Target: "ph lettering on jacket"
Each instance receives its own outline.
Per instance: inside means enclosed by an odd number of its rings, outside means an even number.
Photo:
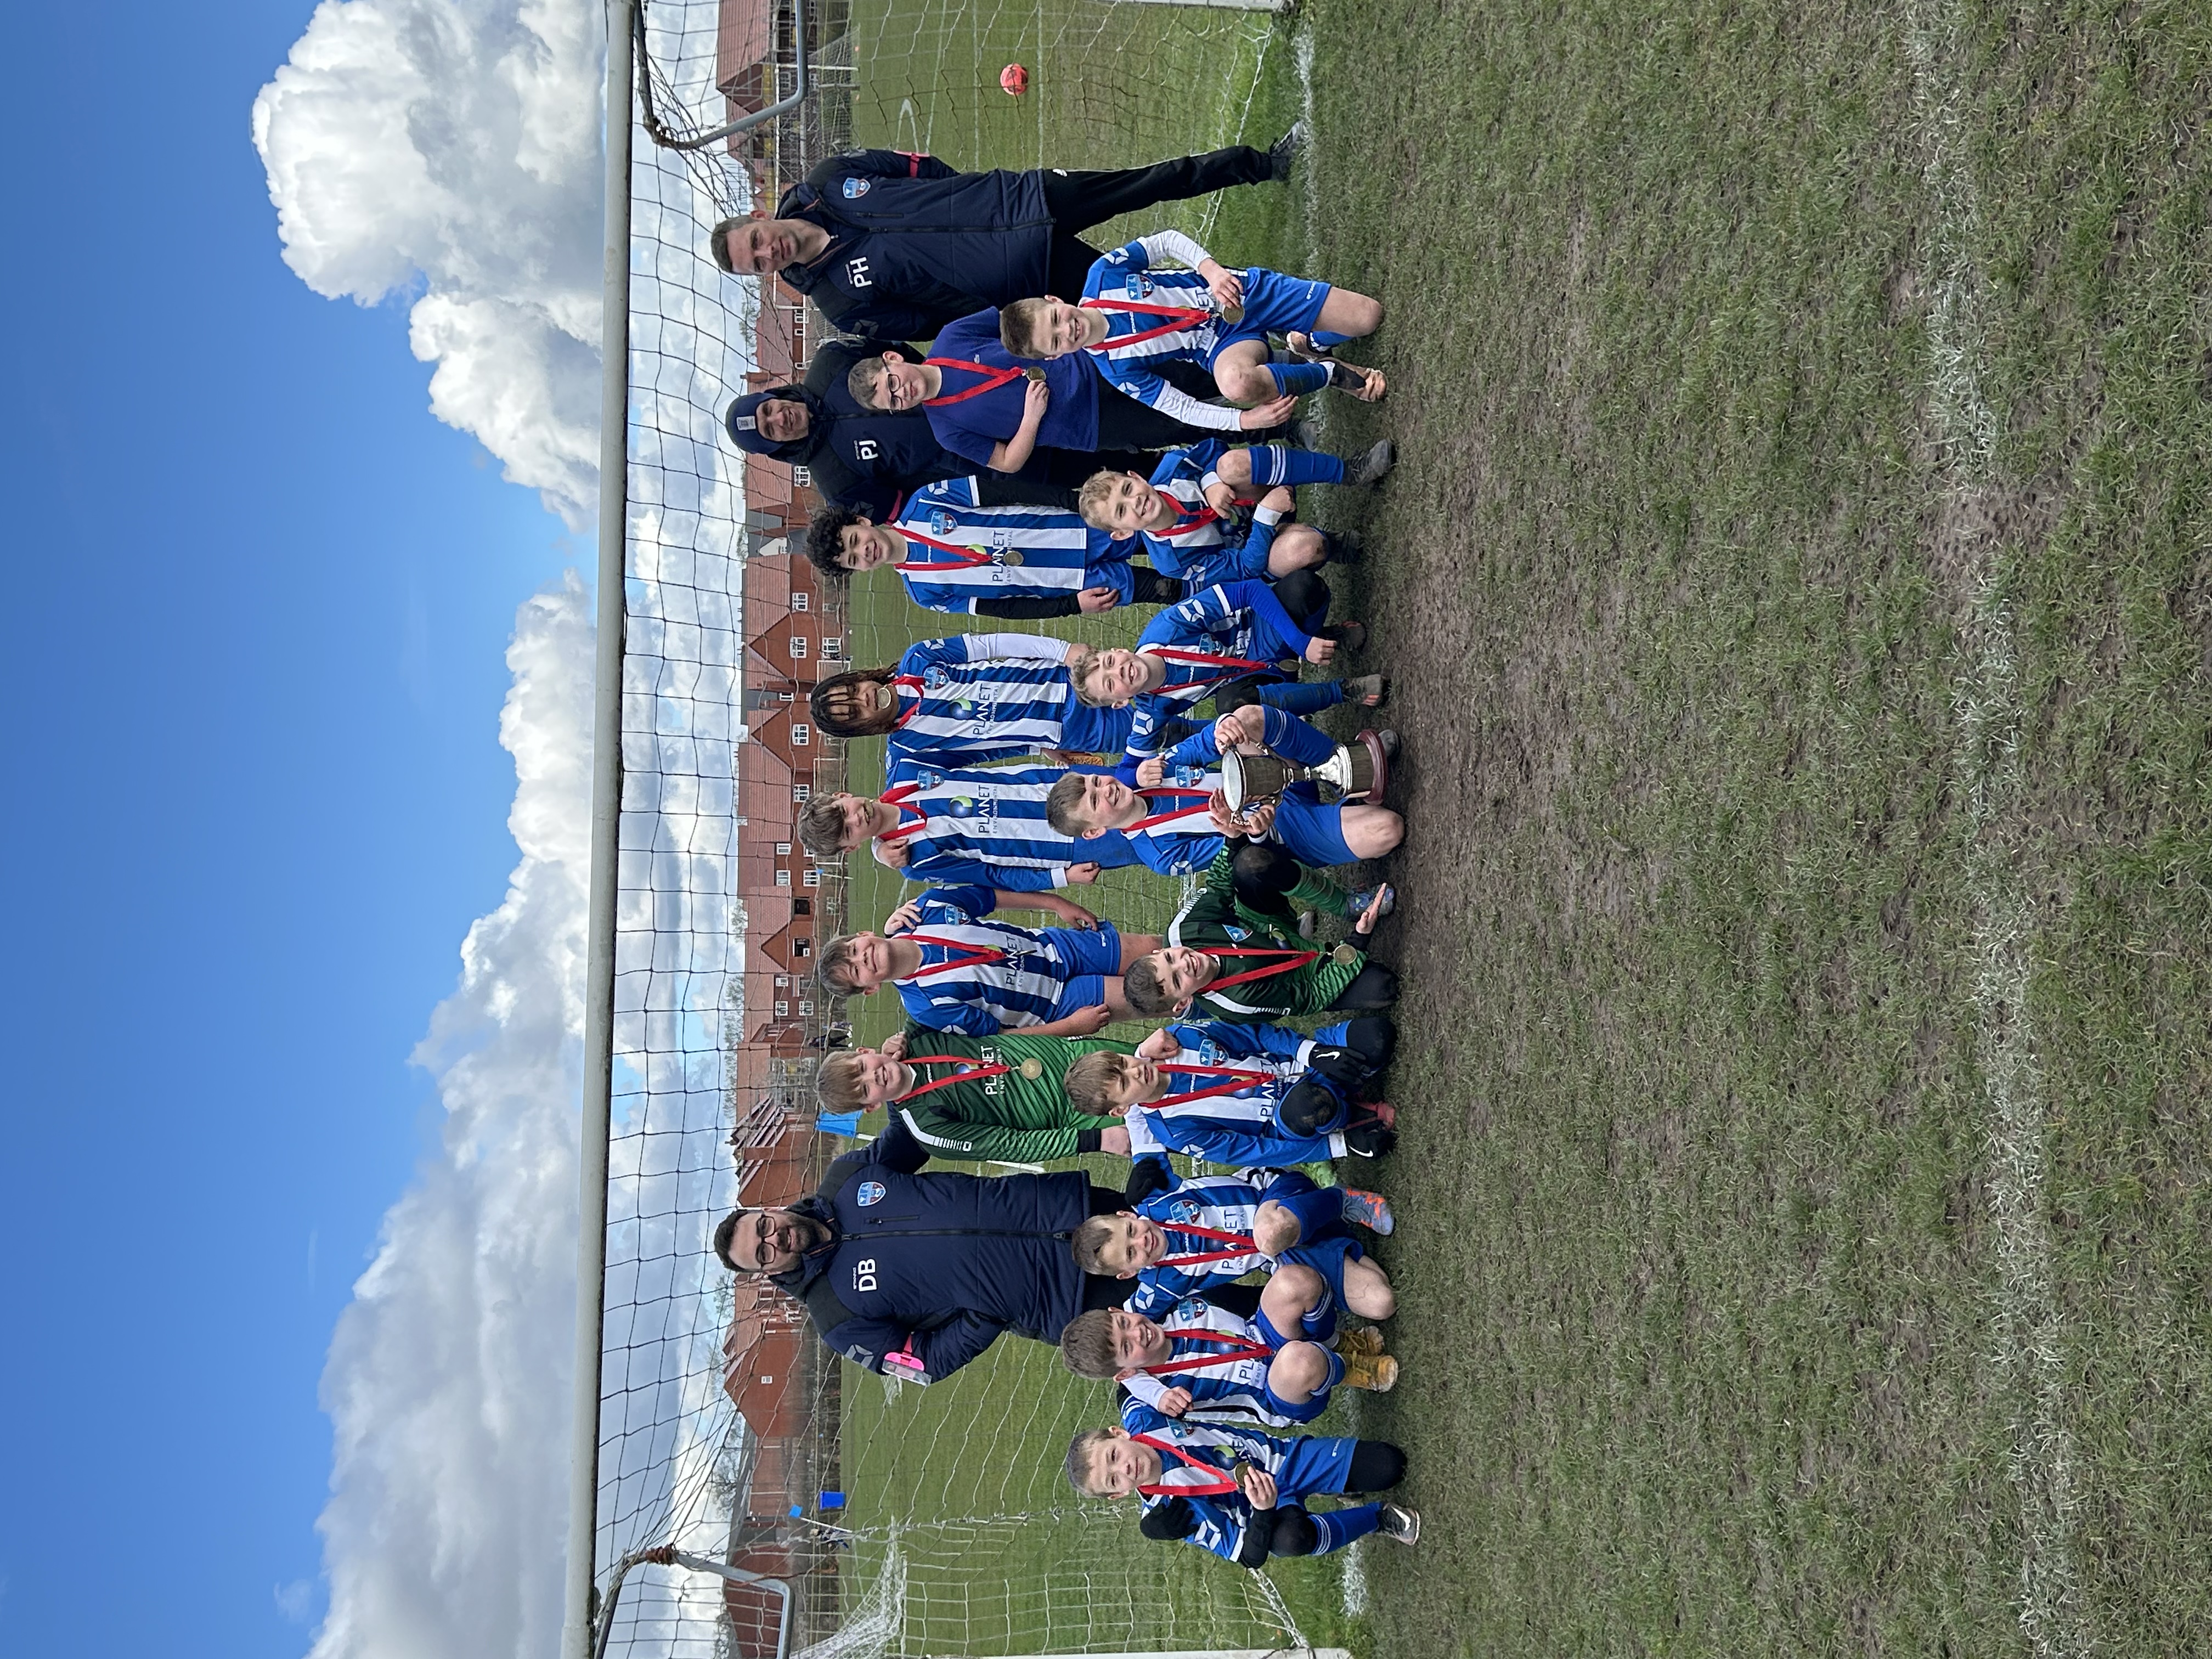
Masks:
[[[863,438],[855,441],[854,447],[856,458],[864,460],[873,460],[878,457],[878,447],[874,440]]]
[[[859,1291],[872,1291],[878,1287],[876,1259],[866,1258],[856,1262],[854,1267],[854,1289]]]
[[[848,283],[854,288],[865,288],[872,285],[867,258],[861,257],[848,260],[846,267]]]

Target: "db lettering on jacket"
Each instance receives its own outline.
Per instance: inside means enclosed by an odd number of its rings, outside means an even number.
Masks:
[[[872,1291],[878,1288],[877,1271],[878,1264],[874,1258],[864,1258],[855,1263],[854,1285],[856,1291]]]

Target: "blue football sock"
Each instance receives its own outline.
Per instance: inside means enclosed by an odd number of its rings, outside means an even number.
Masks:
[[[1315,1513],[1310,1516],[1316,1526],[1318,1540],[1312,1554],[1325,1554],[1342,1547],[1379,1529],[1381,1504],[1369,1504]]]
[[[1309,483],[1341,483],[1346,466],[1342,458],[1323,452],[1299,449],[1285,445],[1249,446],[1255,485],[1263,489],[1278,485],[1294,486]]]
[[[1276,386],[1278,395],[1304,395],[1320,391],[1329,382],[1329,368],[1325,363],[1270,363],[1263,367]]]
[[[1342,333],[1316,329],[1309,334],[1309,338],[1316,349],[1330,349],[1356,337]]]

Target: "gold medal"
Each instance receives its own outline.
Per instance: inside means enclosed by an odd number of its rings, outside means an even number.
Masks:
[[[1018,1068],[1021,1076],[1027,1080],[1034,1082],[1042,1078],[1044,1069],[1042,1062],[1034,1056],[1022,1060]]]
[[[1024,556],[1018,549],[1009,548],[1001,550],[1000,556],[1000,562],[1006,566],[1018,567],[1024,563]]]
[[[1340,965],[1352,965],[1361,960],[1363,953],[1349,943],[1339,943],[1331,952],[1331,961]]]
[[[1048,379],[1048,371],[1042,367],[1032,367],[1024,370],[1025,377],[1031,381],[1042,382]]]

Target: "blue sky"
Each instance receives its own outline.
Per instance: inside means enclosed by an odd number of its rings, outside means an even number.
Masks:
[[[334,1323],[375,1243],[380,1219],[429,1153],[441,1116],[431,1080],[407,1058],[455,981],[463,933],[500,902],[518,854],[506,825],[516,775],[497,734],[517,605],[592,554],[470,437],[431,418],[403,301],[371,308],[317,296],[282,262],[267,181],[248,131],[251,103],[308,21],[301,0],[232,0],[220,7],[32,8],[18,16],[20,86],[2,112],[13,158],[3,453],[21,592],[5,670],[13,779],[5,817],[11,1080],[3,1295],[11,1361],[0,1377],[15,1437],[0,1530],[0,1630],[26,1654],[300,1654],[323,1609],[315,1518],[327,1500],[332,1449],[316,1392]]]

